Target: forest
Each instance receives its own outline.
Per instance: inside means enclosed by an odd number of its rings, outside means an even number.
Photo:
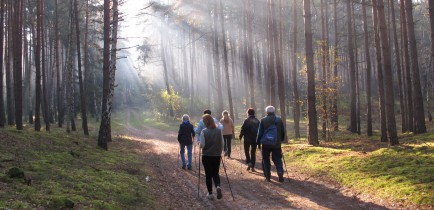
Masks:
[[[110,0],[0,0],[0,153],[0,209],[265,209],[433,209],[434,203],[434,127],[432,112],[434,104],[434,1],[430,0]],[[223,193],[223,201],[208,201],[205,197],[205,173],[201,167],[200,146],[193,143],[193,171],[183,171],[180,166],[180,145],[175,138],[186,113],[195,128],[205,110],[212,110],[212,116],[220,121],[222,112],[227,111],[233,121],[232,158],[224,157],[220,171]],[[263,151],[256,151],[258,169],[262,173],[245,171],[246,161],[244,154],[245,139],[238,138],[249,108],[253,108],[259,121],[267,116],[266,106],[274,106],[286,132],[282,147],[286,183],[263,182]],[[271,167],[272,174],[278,169]]]

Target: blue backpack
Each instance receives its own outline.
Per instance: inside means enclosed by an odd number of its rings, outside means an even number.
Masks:
[[[261,139],[261,144],[263,145],[267,145],[272,146],[276,145],[277,140],[278,136],[277,131],[277,125],[276,127],[277,121],[277,117],[275,117],[274,124],[270,125],[267,129],[266,128]]]

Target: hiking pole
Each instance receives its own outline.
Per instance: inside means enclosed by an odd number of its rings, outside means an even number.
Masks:
[[[287,168],[285,159],[283,155],[283,151],[282,153],[282,157],[284,164],[287,175],[288,181],[290,181],[289,174]]]
[[[240,140],[239,144],[239,148],[240,162],[240,170],[241,174],[243,174],[242,171],[242,158],[241,147],[241,143],[242,139],[240,137],[239,141]]]
[[[199,200],[199,195],[200,181],[200,159],[201,151],[199,147],[199,163],[198,178],[198,185],[197,190],[198,188],[197,194]]]
[[[221,160],[224,170],[228,183],[231,193],[233,200],[234,201],[235,201],[232,189],[231,188],[231,187],[228,177],[224,163],[223,158],[221,158]]]
[[[197,153],[195,152],[196,148],[195,150],[196,146],[194,141],[194,137],[193,140],[193,153],[196,170],[198,168],[197,161],[197,159],[195,155]]]

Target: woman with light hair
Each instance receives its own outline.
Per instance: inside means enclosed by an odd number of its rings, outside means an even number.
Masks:
[[[185,114],[184,114],[182,118],[182,122],[180,126],[178,134],[178,139],[177,137],[180,147],[180,153],[182,164],[182,169],[186,169],[186,165],[187,166],[188,170],[191,170],[192,162],[192,146],[193,140],[195,136],[194,128],[190,121],[189,115]],[[187,164],[186,164],[185,157],[185,147],[187,147],[188,160]]]
[[[221,123],[223,127],[222,132],[224,141],[225,155],[226,156],[229,158],[230,158],[231,152],[231,141],[234,134],[234,125],[233,121],[230,116],[228,110],[227,112],[226,110],[222,112],[222,118],[220,121],[220,125]]]

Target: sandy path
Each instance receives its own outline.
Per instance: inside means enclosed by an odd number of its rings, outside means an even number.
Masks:
[[[239,145],[237,141],[233,146],[232,159],[225,159],[225,164],[235,200],[232,199],[227,180],[222,166],[220,171],[223,194],[223,199],[210,201],[205,198],[206,190],[203,168],[201,165],[201,175],[199,197],[197,188],[198,182],[198,161],[197,146],[193,160],[193,170],[189,171],[181,169],[180,157],[178,155],[179,146],[174,132],[164,131],[145,126],[139,129],[127,125],[126,135],[132,136],[144,144],[143,153],[146,157],[148,169],[152,175],[150,177],[152,183],[156,186],[153,190],[161,206],[167,209],[349,209],[353,210],[360,209],[388,209],[374,203],[362,201],[348,193],[341,192],[338,187],[311,181],[299,174],[290,172],[291,182],[286,181],[286,172],[284,183],[278,183],[275,170],[272,166],[272,178],[270,183],[264,181],[260,164],[261,158],[258,150],[256,165],[257,169],[254,173],[246,171],[245,164],[240,164]],[[126,122],[129,122],[130,111],[126,113]]]

